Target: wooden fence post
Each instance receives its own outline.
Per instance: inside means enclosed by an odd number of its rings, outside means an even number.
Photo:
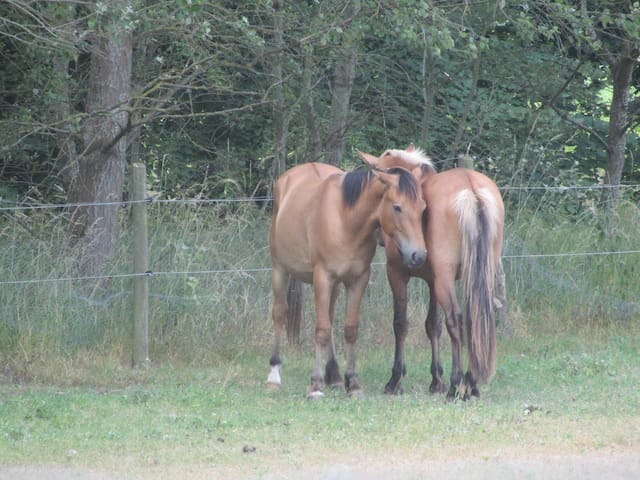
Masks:
[[[132,204],[133,250],[134,281],[133,298],[133,367],[135,368],[147,366],[150,362],[149,355],[148,320],[149,276],[145,273],[149,272],[148,261],[147,209],[145,200],[146,180],[146,170],[144,164],[134,163],[131,170],[131,199],[134,203]]]
[[[458,157],[458,166],[461,167],[470,169],[474,170],[474,162],[473,157],[467,154],[459,154]]]

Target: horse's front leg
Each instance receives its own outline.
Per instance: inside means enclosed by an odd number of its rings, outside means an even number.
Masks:
[[[402,392],[402,379],[406,374],[406,367],[404,357],[405,340],[408,332],[407,309],[407,287],[409,276],[405,267],[387,263],[387,276],[393,295],[393,328],[395,339],[395,348],[394,361],[392,369],[392,375],[385,387],[385,393],[390,394],[397,394]]]
[[[281,386],[281,366],[282,362],[280,356],[282,333],[286,320],[288,308],[286,294],[289,279],[289,275],[280,267],[274,264],[272,271],[272,291],[273,295],[272,316],[274,328],[274,344],[272,354],[270,360],[270,372],[267,379],[267,384],[276,387]]]
[[[320,269],[316,268],[313,281],[314,285],[314,294],[317,320],[315,334],[315,362],[307,398],[312,399],[324,397],[322,390],[323,372],[324,361],[329,355],[330,350],[332,346],[331,303],[331,293],[334,287],[334,283],[328,274]]]
[[[430,370],[432,377],[432,381],[429,388],[431,393],[442,393],[446,392],[446,385],[443,380],[443,370],[440,359],[440,341],[442,330],[442,325],[439,313],[437,297],[431,284],[429,286],[430,296],[429,311],[425,323],[426,332],[431,344],[431,351],[432,357]]]
[[[360,307],[363,294],[367,287],[370,275],[370,269],[367,269],[360,277],[346,285],[347,301],[347,308],[344,335],[345,336],[347,364],[345,374],[345,387],[349,396],[363,396],[362,388],[358,380],[356,369],[356,345],[358,334],[360,315]]]

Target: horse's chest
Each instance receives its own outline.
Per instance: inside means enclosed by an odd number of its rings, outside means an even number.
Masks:
[[[368,249],[360,252],[350,251],[335,252],[331,255],[325,256],[325,263],[328,269],[336,280],[343,281],[352,281],[362,276],[370,267],[370,262],[373,255]]]

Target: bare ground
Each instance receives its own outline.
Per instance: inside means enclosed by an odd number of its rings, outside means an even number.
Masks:
[[[395,459],[390,464],[379,458],[350,463],[300,467],[289,471],[257,475],[238,472],[222,471],[215,469],[171,468],[173,478],[227,480],[237,479],[284,480],[430,480],[459,480],[502,480],[515,479],[552,480],[635,480],[640,478],[640,452],[630,452],[609,454],[599,453],[560,456],[552,455],[525,457],[496,457],[479,459],[435,460],[417,461],[411,458],[406,461]],[[145,479],[164,477],[170,472],[151,472],[134,474],[101,472],[60,466],[48,467],[21,466],[17,467],[0,467],[0,480],[96,480]]]

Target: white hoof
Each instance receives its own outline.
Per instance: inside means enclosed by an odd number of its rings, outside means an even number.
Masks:
[[[275,387],[280,387],[282,383],[281,380],[280,371],[281,365],[276,365],[272,366],[266,382],[269,385]]]

